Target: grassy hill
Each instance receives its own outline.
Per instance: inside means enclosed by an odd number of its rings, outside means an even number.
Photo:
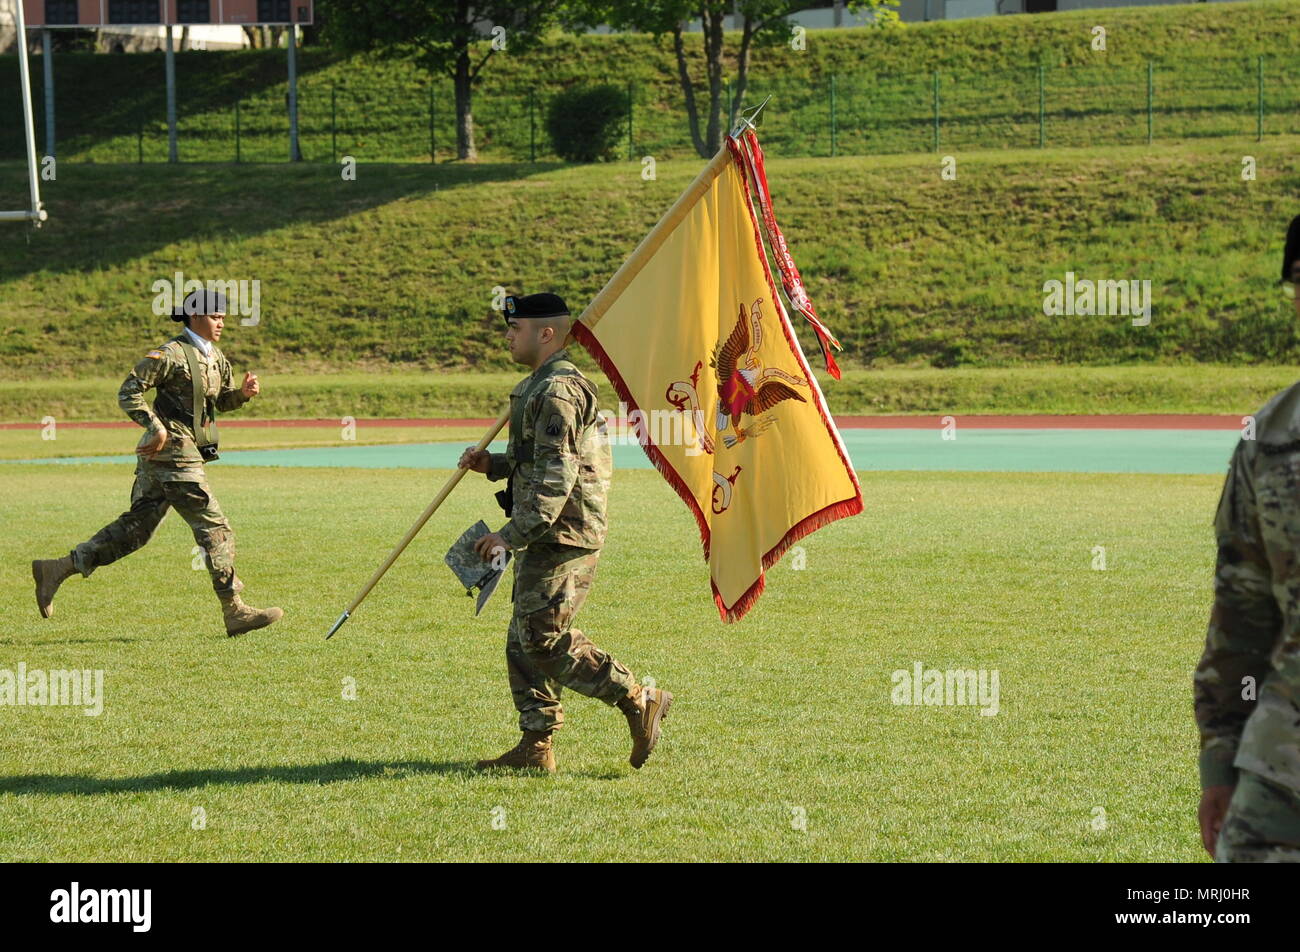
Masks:
[[[1147,138],[1147,61],[1153,61],[1154,138],[1256,134],[1258,89],[1257,56],[1264,56],[1265,132],[1300,133],[1300,59],[1293,42],[1300,25],[1300,5],[1290,0],[1259,0],[1243,3],[1098,10],[914,24],[898,30],[841,29],[811,32],[805,51],[782,46],[757,52],[750,85],[754,101],[771,94],[764,136],[781,155],[832,155],[831,78],[836,77],[835,152],[840,155],[932,150],[935,70],[940,73],[941,148],[1029,147],[1039,144],[1039,66],[1043,68],[1044,137],[1048,145],[1137,144]],[[633,101],[631,155],[689,155],[691,150],[670,46],[646,36],[556,35],[542,50],[525,55],[498,54],[489,62],[474,101],[478,143],[485,160],[511,161],[553,156],[540,121],[548,98],[569,85],[609,81],[628,86]],[[421,161],[455,154],[450,81],[428,76],[408,62],[344,57],[325,48],[307,48],[300,58],[301,143],[308,161],[327,161],[346,153],[367,161]],[[189,161],[283,161],[287,155],[286,66],[283,51],[186,52],[177,56],[180,157]],[[59,157],[100,162],[165,161],[167,150],[162,56],[58,54],[55,67]],[[0,160],[20,156],[16,59],[0,56]],[[1107,28],[1107,51],[1092,51],[1090,29],[1099,23]],[[35,108],[44,110],[40,60],[33,67]],[[699,35],[686,40],[697,51]]]
[[[45,190],[52,219],[39,232],[12,225],[0,231],[0,374],[113,377],[172,324],[151,314],[152,283],[180,269],[195,277],[261,281],[262,325],[232,328],[228,342],[248,362],[270,370],[510,369],[491,302],[496,285],[525,292],[550,288],[583,307],[701,167],[699,159],[660,162],[657,181],[641,181],[638,165],[365,165],[347,182],[328,166],[65,166]],[[784,159],[774,151],[769,166],[776,209],[819,311],[842,340],[845,366],[1009,366],[1040,362],[1104,365],[1141,362],[1300,363],[1295,315],[1275,287],[1282,236],[1300,193],[1296,139],[1281,137],[1262,144],[1215,139],[1174,147],[958,153],[958,180],[944,182],[935,156],[896,156],[873,159]],[[1081,278],[1152,281],[1151,325],[1135,328],[1127,316],[1044,316],[1042,285],[1071,271]],[[0,166],[0,196],[21,193],[22,168]],[[1241,181],[1241,156],[1248,153],[1258,162],[1258,181]]]

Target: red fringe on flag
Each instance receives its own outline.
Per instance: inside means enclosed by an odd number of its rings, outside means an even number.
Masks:
[[[711,530],[707,519],[699,507],[693,493],[654,443],[638,441],[652,463],[687,505],[695,517],[700,534],[705,562],[709,559]],[[639,411],[646,417],[645,411],[640,408],[618,370],[590,329],[579,321],[572,326],[572,334],[591,355],[613,384],[621,400],[629,406],[629,411]]]
[[[822,527],[839,519],[858,514],[863,511],[863,501],[860,494],[855,497],[835,503],[804,518],[787,532],[776,546],[763,556],[762,571],[754,582],[729,610],[725,604],[715,584],[710,580],[716,606],[725,622],[740,621],[765,590],[765,572],[781,558],[788,548],[805,536]]]

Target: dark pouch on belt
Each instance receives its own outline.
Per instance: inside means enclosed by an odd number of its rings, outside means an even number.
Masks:
[[[503,510],[506,517],[511,517],[513,506],[513,472],[507,479],[506,489],[494,493],[494,496]]]

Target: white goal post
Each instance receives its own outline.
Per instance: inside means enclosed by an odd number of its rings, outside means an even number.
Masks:
[[[39,195],[39,172],[36,152],[27,48],[27,39],[22,0],[12,0],[15,11],[19,66],[30,194],[30,209],[17,211],[0,211],[0,221],[28,221],[38,224],[47,219],[47,213],[42,207]]]

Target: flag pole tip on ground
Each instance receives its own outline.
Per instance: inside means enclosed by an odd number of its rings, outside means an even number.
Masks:
[[[344,611],[339,617],[330,629],[326,636],[326,640],[329,640],[342,626],[348,619],[350,617],[349,612]]]

